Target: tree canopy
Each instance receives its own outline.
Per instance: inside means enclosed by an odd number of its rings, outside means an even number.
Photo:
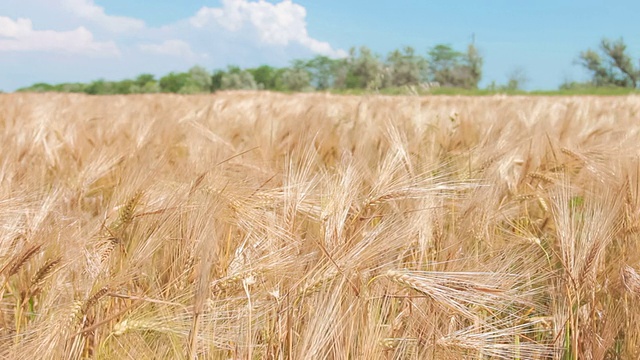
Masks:
[[[622,38],[616,40],[602,39],[598,50],[588,49],[580,53],[578,63],[586,69],[591,74],[591,83],[595,86],[612,86],[636,88],[640,85],[640,69],[634,65],[634,62],[627,51],[627,47]]]
[[[201,66],[195,66],[185,72],[171,72],[157,79],[153,74],[141,74],[134,78],[118,81],[96,80],[89,83],[70,83],[54,85],[39,83],[18,91],[49,91],[82,92],[89,94],[112,94],[155,93],[159,92],[188,94],[214,92],[221,90],[255,90],[259,89],[277,91],[316,91],[359,89],[378,90],[382,89],[418,86],[425,83],[472,89],[476,88],[481,77],[482,58],[474,46],[470,45],[466,53],[457,51],[450,46],[441,44],[435,46],[423,55],[411,47],[405,47],[391,51],[384,58],[367,47],[351,48],[347,57],[336,59],[320,55],[307,59],[294,60],[288,67],[273,67],[265,64],[254,68],[242,68],[235,66],[209,71]]]
[[[67,92],[82,92],[90,94],[177,93],[184,94],[207,93],[223,90],[261,90],[297,92],[304,91],[338,91],[367,90],[372,91],[402,89],[429,89],[433,88],[477,90],[483,74],[484,57],[473,42],[462,51],[448,44],[437,44],[425,50],[423,54],[415,48],[408,46],[392,50],[383,57],[365,46],[351,48],[346,57],[338,59],[320,55],[307,59],[294,60],[286,68],[263,65],[253,68],[242,68],[231,65],[224,69],[208,70],[201,66],[195,66],[184,72],[172,72],[158,78],[152,74],[141,74],[134,78],[115,81],[100,79],[87,83],[65,83],[53,85],[45,83],[37,83],[17,91],[48,92],[52,91]],[[613,40],[604,38],[600,42],[598,48],[581,51],[575,64],[584,68],[590,76],[589,82],[565,82],[559,89],[593,88],[598,87],[609,88],[613,87],[634,89],[640,87],[640,67],[630,54],[623,39]],[[507,75],[507,81],[503,86],[491,81],[487,91],[522,91],[523,86],[529,79],[524,68],[518,67]]]

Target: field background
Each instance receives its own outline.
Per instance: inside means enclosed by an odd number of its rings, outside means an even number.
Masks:
[[[0,104],[0,357],[11,359],[232,359],[636,359],[640,357],[639,248],[640,96],[603,97],[447,97],[342,96],[322,94],[291,95],[260,92],[231,92],[197,96],[161,95],[93,96],[62,94],[1,94]]]

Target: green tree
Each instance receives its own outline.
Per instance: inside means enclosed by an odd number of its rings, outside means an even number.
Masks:
[[[281,74],[280,69],[267,65],[263,65],[256,68],[248,69],[247,70],[253,77],[259,89],[274,90],[278,90],[278,79]]]
[[[141,89],[140,93],[159,93],[161,90],[159,83],[156,81],[150,81],[152,82],[147,82]]]
[[[402,51],[398,50],[394,50],[388,54],[386,63],[389,69],[390,84],[394,86],[418,85],[427,79],[428,64],[426,59],[416,54],[414,48],[410,47],[405,47]]]
[[[609,57],[609,61],[612,68],[618,69],[622,76],[625,86],[636,88],[638,84],[638,79],[640,76],[640,72],[633,64],[631,57],[627,54],[626,50],[627,46],[621,37],[618,41],[611,41],[607,39],[603,39],[601,43],[601,47],[604,53]]]
[[[77,93],[86,92],[86,90],[88,86],[87,84],[79,83],[62,83],[64,84],[57,85],[56,88],[61,92],[66,92]]]
[[[138,92],[133,90],[138,90],[138,89],[134,80],[125,79],[125,80],[120,81],[111,83],[110,88],[111,94],[128,94]]]
[[[221,84],[220,89],[225,90],[254,90],[258,89],[258,85],[255,80],[252,74],[248,71],[230,67],[228,71],[222,75],[221,80]]]
[[[222,79],[224,75],[226,72],[223,70],[218,69],[214,71],[211,77],[211,91],[214,92],[220,90],[222,86]]]
[[[339,89],[343,89],[347,88],[348,81],[353,77],[351,71],[350,59],[346,58],[341,59],[336,59],[333,64],[331,69],[332,73],[331,77],[333,80],[330,88]]]
[[[170,72],[170,73],[161,78],[159,82],[161,91],[163,92],[178,93],[186,85],[189,80],[189,73],[178,73]]]
[[[615,84],[616,80],[614,76],[610,72],[603,64],[603,60],[597,52],[590,49],[588,49],[580,53],[579,59],[579,63],[589,71],[592,75],[592,81],[595,86],[603,86],[613,84]]]
[[[155,76],[152,74],[148,74],[144,73],[146,74],[141,74],[136,77],[135,81],[136,85],[141,86],[139,87],[144,87],[147,83],[156,81],[155,80]]]
[[[155,93],[160,92],[160,86],[154,75],[150,74],[139,74],[135,79],[130,87],[129,93]]]
[[[633,65],[633,61],[627,52],[627,47],[622,38],[614,41],[605,38],[601,40],[600,47],[600,53],[592,49],[588,49],[580,53],[578,63],[591,73],[593,86],[616,86],[637,88],[640,83],[640,70]]]
[[[102,79],[92,81],[89,85],[84,88],[84,92],[88,94],[94,95],[98,95],[111,94],[112,92],[112,84]],[[72,92],[74,91],[69,91]]]
[[[194,66],[187,72],[187,76],[186,81],[182,87],[178,91],[179,93],[186,94],[206,93],[211,91],[212,80],[211,75],[207,70],[200,66]]]
[[[466,54],[455,50],[450,45],[444,44],[438,44],[428,51],[431,77],[431,80],[437,82],[442,86],[450,87],[473,88],[477,88],[480,78],[481,80],[483,60],[474,44],[469,45]]]
[[[294,91],[306,91],[311,89],[311,77],[309,72],[304,68],[302,63],[297,63],[293,67],[285,69],[282,75],[282,84],[285,90]]]
[[[474,43],[468,45],[465,62],[469,69],[469,77],[468,82],[466,87],[476,89],[478,88],[478,85],[482,77],[482,73],[483,59],[479,52]]]
[[[46,92],[59,91],[56,86],[46,83],[37,83],[27,87],[18,89],[17,92]]]
[[[346,75],[345,84],[346,88],[378,88],[382,86],[384,78],[383,66],[378,56],[373,53],[369,48],[363,46],[359,48],[359,52],[354,48],[350,49],[349,57],[347,58],[348,70]]]
[[[311,83],[317,90],[325,90],[335,86],[334,85],[338,76],[336,71],[340,60],[332,59],[323,55],[318,55],[308,61],[303,65],[308,72],[311,78]]]
[[[428,50],[430,69],[432,80],[437,82],[442,86],[456,86],[460,84],[455,73],[455,69],[460,66],[463,54],[453,49],[450,45],[444,44],[439,44]]]

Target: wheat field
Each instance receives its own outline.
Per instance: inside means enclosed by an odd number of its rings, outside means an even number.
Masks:
[[[401,97],[231,92],[204,96],[148,95],[96,97],[64,94],[2,94],[0,100],[0,359],[638,359],[640,352],[640,97]]]

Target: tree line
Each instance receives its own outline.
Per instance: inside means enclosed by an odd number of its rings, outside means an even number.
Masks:
[[[214,92],[220,90],[251,90],[298,91],[356,89],[376,90],[393,87],[436,85],[440,86],[476,89],[480,80],[483,60],[475,46],[471,43],[465,51],[459,51],[447,44],[439,44],[430,49],[425,56],[419,55],[413,47],[406,47],[389,52],[386,57],[379,56],[366,47],[352,48],[346,58],[335,59],[320,55],[309,59],[293,61],[290,66],[280,68],[267,65],[244,69],[237,66],[231,66],[211,72],[200,66],[194,66],[186,72],[172,72],[157,79],[153,74],[142,74],[133,79],[118,81],[97,80],[90,83],[67,83],[54,85],[39,83],[19,90],[24,91],[49,91],[82,92],[89,94],[111,94],[156,93],[163,92],[188,94]]]
[[[457,50],[447,44],[439,44],[431,47],[424,56],[409,46],[391,51],[384,57],[373,53],[368,47],[351,48],[347,57],[336,59],[319,55],[309,59],[294,60],[288,67],[276,67],[264,65],[253,68],[243,68],[232,66],[210,72],[202,66],[195,66],[185,72],[172,72],[159,78],[151,74],[142,74],[133,79],[114,81],[98,80],[88,83],[66,83],[53,85],[45,83],[38,83],[17,91],[37,91],[83,92],[89,94],[179,93],[184,94],[209,93],[221,90],[264,90],[297,92],[304,91],[379,90],[405,88],[421,91],[434,88],[477,89],[482,76],[483,57],[472,42],[463,50]],[[580,53],[576,62],[587,70],[591,76],[587,82],[565,82],[559,88],[568,89],[599,87],[616,87],[637,88],[640,84],[640,68],[635,65],[622,39],[616,40],[602,39],[598,50],[588,49]],[[491,91],[507,91],[520,89],[527,79],[523,69],[509,73],[507,83],[503,85],[490,84],[487,89]]]
[[[600,41],[599,47],[595,50],[590,48],[580,53],[577,63],[586,69],[591,75],[591,79],[587,84],[583,84],[573,82],[562,84],[566,88],[577,87],[588,85],[598,87],[619,87],[636,89],[640,84],[640,66],[634,65],[634,61],[628,52],[627,47],[622,38],[615,40],[605,38]],[[640,65],[640,59],[636,62]]]

